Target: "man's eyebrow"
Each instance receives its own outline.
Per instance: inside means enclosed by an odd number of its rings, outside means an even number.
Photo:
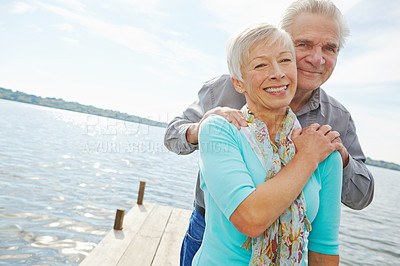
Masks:
[[[310,40],[304,39],[297,39],[299,40],[294,40],[294,43],[295,45],[299,43],[308,44],[312,44],[314,43]],[[323,45],[326,47],[334,48],[338,48],[338,44],[333,42],[329,42]]]
[[[332,48],[337,48],[338,46],[338,44],[330,42],[329,42],[324,45]]]
[[[295,42],[293,43],[301,43],[312,44],[313,42],[309,40],[305,39],[298,39],[293,41]]]

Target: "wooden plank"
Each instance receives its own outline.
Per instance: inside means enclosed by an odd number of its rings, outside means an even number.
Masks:
[[[142,266],[151,265],[155,254],[159,245],[161,237],[163,234],[168,221],[170,217],[172,211],[171,207],[164,206],[160,206],[156,205],[146,219],[142,225],[138,233],[129,245],[125,252],[120,260],[117,265],[120,266],[127,266],[138,265]]]
[[[177,209],[173,209],[168,223],[162,238],[152,265],[155,266],[179,265],[180,261],[180,252],[182,241],[186,232],[189,223],[189,219],[191,214],[191,210]]]
[[[82,261],[81,266],[105,266],[116,265],[134,237],[139,231],[149,214],[153,209],[155,205],[147,203],[146,204],[133,206],[132,208],[125,217],[124,221],[123,230],[111,230],[92,252]]]

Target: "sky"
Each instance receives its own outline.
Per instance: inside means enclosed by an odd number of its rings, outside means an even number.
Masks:
[[[249,24],[262,21],[277,24],[284,10],[292,1],[288,0],[239,1],[223,0],[24,0],[18,1],[0,0],[0,87],[45,97],[53,97],[167,122],[180,113],[197,98],[197,93],[204,82],[221,74],[228,73],[225,57],[225,46],[229,37],[239,29]],[[400,141],[396,134],[400,131],[400,0],[333,0],[346,17],[351,33],[339,55],[337,66],[332,76],[322,87],[331,95],[340,101],[351,113],[355,121],[360,142],[366,156],[376,160],[383,160],[400,164]]]

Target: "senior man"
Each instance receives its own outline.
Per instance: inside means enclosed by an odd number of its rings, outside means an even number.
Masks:
[[[339,9],[330,0],[297,0],[286,9],[281,21],[281,27],[291,34],[295,46],[298,76],[297,92],[290,106],[297,116],[302,126],[306,127],[314,123],[322,125],[327,124],[340,133],[340,141],[342,145],[339,151],[343,161],[343,185],[341,198],[343,204],[353,209],[363,209],[372,202],[374,190],[374,179],[365,164],[365,158],[356,134],[355,124],[346,108],[335,99],[328,95],[321,87],[330,77],[335,67],[339,51],[343,46],[349,31],[344,18]],[[245,97],[235,91],[229,75],[222,75],[205,83],[198,94],[199,99],[187,108],[182,115],[175,117],[168,125],[164,138],[165,145],[169,150],[179,154],[189,154],[198,148],[197,144],[198,132],[201,122],[212,113],[222,116],[239,128],[248,125],[239,109],[245,104]],[[182,244],[181,255],[181,265],[190,265],[193,257],[201,244],[205,226],[204,215],[205,215],[203,194],[199,186],[199,177],[196,186],[196,192],[195,207],[191,217],[188,230]]]

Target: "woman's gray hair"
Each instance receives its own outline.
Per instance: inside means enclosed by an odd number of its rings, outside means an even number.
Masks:
[[[346,38],[350,35],[350,31],[346,22],[345,18],[339,9],[335,5],[332,1],[328,0],[297,0],[292,3],[285,11],[281,19],[280,25],[282,29],[283,29],[291,34],[291,27],[294,21],[299,14],[304,13],[309,13],[325,15],[334,18],[338,22],[340,30],[339,41],[339,49],[343,47],[345,43]]]
[[[295,52],[293,42],[289,34],[274,25],[266,23],[261,23],[257,24],[251,25],[238,33],[233,35],[228,41],[226,46],[226,50],[228,67],[231,77],[238,80],[243,81],[241,71],[241,67],[244,62],[249,59],[251,49],[256,45],[263,41],[265,45],[271,46],[278,42],[283,45],[289,48],[294,58],[295,58]]]

